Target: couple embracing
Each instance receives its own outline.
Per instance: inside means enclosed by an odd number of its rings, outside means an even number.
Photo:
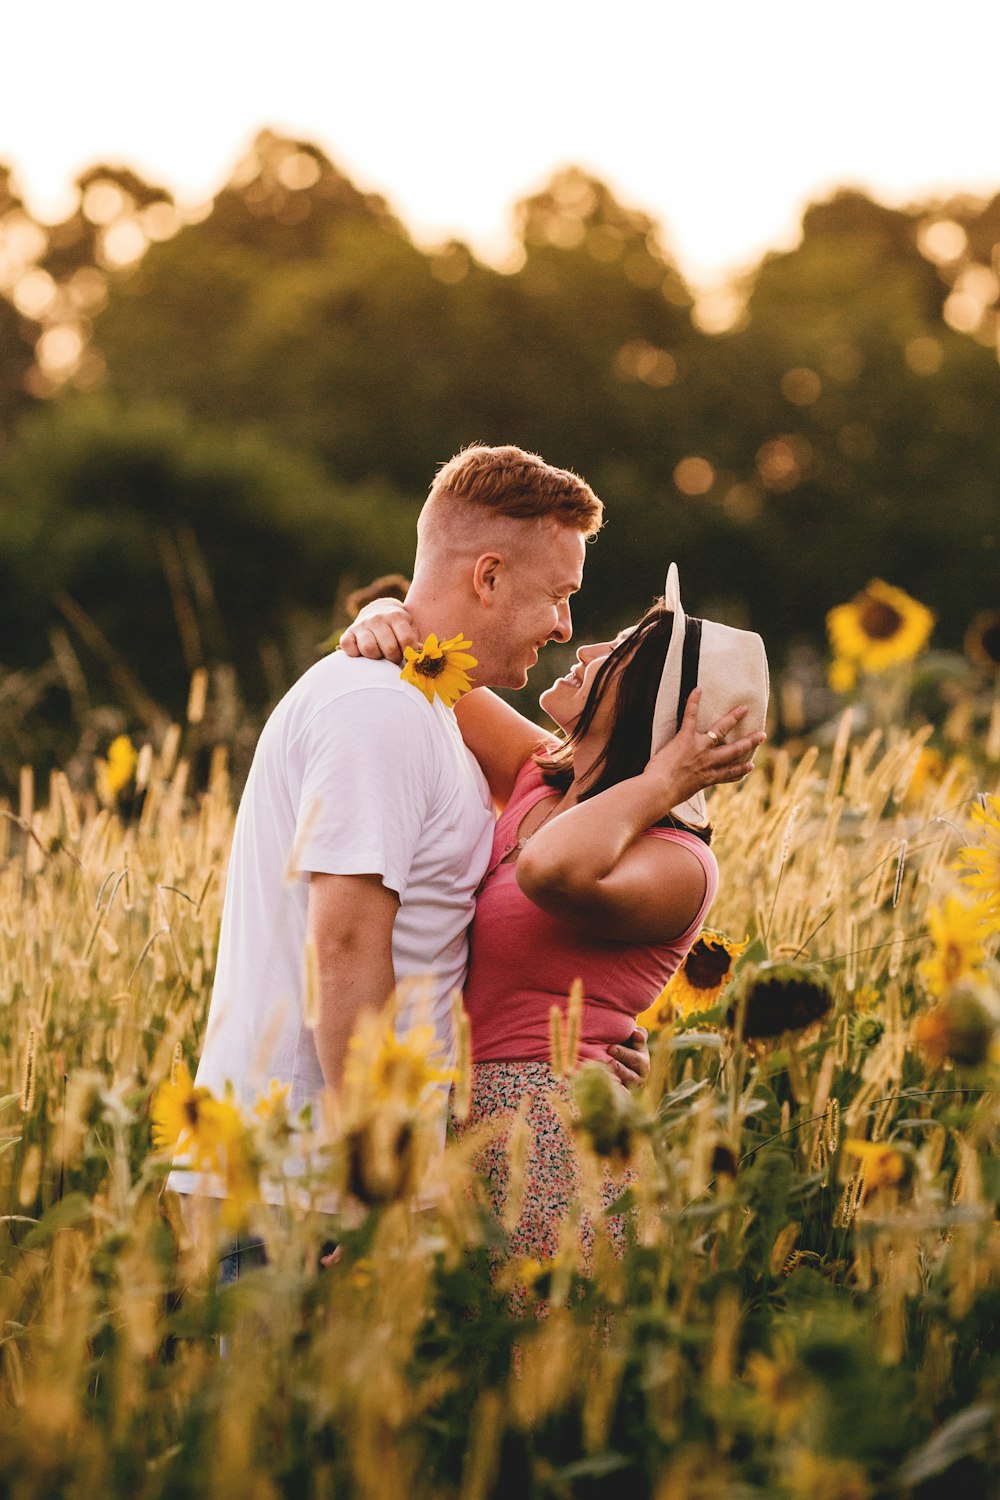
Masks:
[[[622,1082],[641,1080],[649,1068],[644,1034],[635,1024],[695,942],[718,881],[703,790],[745,776],[762,735],[768,672],[759,636],[683,617],[674,568],[664,597],[614,640],[579,647],[575,666],[539,699],[561,734],[548,736],[489,689],[522,687],[544,644],[571,639],[570,599],[582,583],[586,544],[601,528],[603,505],[585,481],[515,447],[473,447],[440,470],[419,517],[412,584],[402,605],[380,600],[363,611],[334,653],[308,670],[274,710],[261,735],[239,810],[229,869],[214,988],[197,1083],[220,1092],[228,1081],[247,1107],[272,1077],[288,1085],[291,1111],[340,1082],[350,1039],[363,1012],[379,1009],[400,985],[399,1029],[430,1018],[445,1056],[453,1054],[451,995],[462,989],[470,1021],[473,1069],[469,1124],[508,1115],[526,1098],[534,1143],[511,1253],[543,1259],[554,1254],[572,1196],[573,1153],[554,1101],[567,1091],[549,1058],[549,1012],[581,978],[584,992],[580,1057],[604,1061]],[[432,635],[471,638],[477,686],[452,707],[400,677],[403,649]],[[498,1211],[507,1189],[502,1128],[483,1166]],[[305,1025],[302,953],[312,943],[318,975],[318,1021]],[[427,979],[418,1017],[404,981]],[[208,1186],[178,1171],[170,1184],[187,1193]]]

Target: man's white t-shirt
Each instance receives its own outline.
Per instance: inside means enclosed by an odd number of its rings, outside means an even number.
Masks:
[[[303,999],[308,877],[311,873],[375,874],[401,898],[391,939],[396,981],[426,979],[400,1011],[399,1030],[429,1018],[447,1058],[454,1054],[451,995],[465,983],[468,928],[474,912],[476,890],[487,866],[496,819],[486,781],[475,759],[463,744],[453,712],[401,680],[398,665],[354,659],[336,651],[310,668],[278,704],[263,729],[240,805],[230,857],[214,988],[196,1083],[218,1094],[231,1082],[237,1099],[248,1110],[273,1079],[288,1085],[292,1113],[322,1090],[323,1080],[311,1030],[305,1025]],[[181,1192],[213,1188],[182,1169],[171,1174],[170,1186]]]

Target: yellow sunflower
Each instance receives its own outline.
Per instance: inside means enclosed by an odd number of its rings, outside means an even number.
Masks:
[[[864,1195],[878,1188],[899,1185],[907,1179],[910,1165],[906,1156],[892,1145],[882,1142],[872,1142],[855,1138],[848,1138],[844,1143],[844,1151],[859,1159],[864,1180]]]
[[[271,1078],[267,1093],[260,1094],[254,1104],[254,1115],[261,1120],[266,1122],[286,1114],[290,1087],[289,1082],[281,1083],[277,1078]]]
[[[389,1019],[378,1016],[365,1019],[350,1041],[345,1071],[345,1083],[350,1094],[367,1110],[379,1105],[393,1105],[405,1113],[417,1112],[433,1101],[437,1085],[454,1081],[455,1069],[445,1066],[435,1029],[429,1024],[417,1024],[398,1037]]]
[[[711,1008],[730,980],[735,959],[747,948],[748,938],[741,943],[732,942],[725,934],[704,927],[679,968],[655,1001],[638,1019],[638,1024],[651,1030],[663,1025],[675,1010],[684,1016]]]
[[[931,993],[938,997],[947,996],[961,981],[981,979],[986,959],[985,944],[989,935],[989,913],[982,900],[968,903],[949,893],[941,905],[931,907],[928,913],[928,925],[933,947],[932,954],[920,962],[919,971]]]
[[[984,898],[996,900],[1000,894],[1000,799],[988,795],[983,804],[977,804],[970,817],[973,834],[977,841],[959,850],[957,858],[962,880],[971,889],[982,893]]]
[[[841,695],[851,692],[857,684],[857,667],[854,661],[847,658],[838,656],[830,663],[827,673],[827,677],[830,688],[835,692]]]
[[[995,673],[1000,673],[1000,611],[988,610],[977,614],[971,622],[964,638],[964,649],[967,656],[973,664]]]
[[[927,794],[941,785],[948,770],[948,763],[940,751],[932,746],[923,746],[914,764],[905,793],[905,800],[908,806],[919,806]]]
[[[119,735],[110,744],[106,759],[98,759],[96,763],[98,795],[106,806],[113,806],[119,793],[127,786],[133,775],[138,761],[138,753],[127,735]]]
[[[432,705],[436,695],[449,708],[472,687],[467,670],[477,665],[477,659],[467,653],[472,643],[460,634],[442,643],[432,632],[419,648],[405,647],[405,664],[400,674],[402,679],[419,689]]]
[[[925,648],[936,619],[927,608],[900,589],[875,578],[851,602],[836,607],[827,614],[827,624],[831,645],[837,659],[855,663],[865,672],[876,673],[913,658]]]
[[[186,1064],[182,1061],[177,1065],[173,1080],[161,1083],[154,1097],[151,1110],[154,1150],[165,1153],[184,1151],[198,1170],[217,1170],[227,1149],[241,1135],[243,1128],[238,1109],[231,1100],[217,1100],[207,1088],[195,1086]]]
[[[223,1170],[225,1193],[221,1208],[221,1218],[225,1227],[235,1232],[246,1224],[249,1207],[260,1199],[259,1164],[246,1130],[241,1128],[238,1134],[231,1133],[224,1146],[223,1153]]]

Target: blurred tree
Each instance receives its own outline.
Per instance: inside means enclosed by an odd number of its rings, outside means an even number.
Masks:
[[[313,144],[262,131],[224,189],[202,213],[181,213],[166,193],[121,167],[99,165],[78,179],[79,203],[62,225],[37,226],[0,174],[0,426],[45,396],[52,405],[17,428],[0,457],[0,613],[9,661],[40,661],[55,596],[73,598],[155,694],[175,702],[194,658],[232,654],[254,701],[268,696],[260,643],[283,642],[289,671],[305,663],[290,647],[302,611],[329,610],[339,589],[412,560],[412,520],[435,466],[468,441],[519,442],[587,475],[608,503],[608,524],[591,560],[577,624],[585,631],[620,623],[660,590],[667,561],[681,564],[687,605],[762,628],[776,655],[796,635],[822,642],[824,612],[879,572],[918,595],[942,615],[938,641],[956,645],[973,610],[996,604],[1000,198],[889,209],[852,190],[808,209],[796,249],[767,257],[743,285],[743,314],[726,332],[710,334],[653,221],[585,172],[568,168],[515,208],[516,257],[505,273],[481,264],[461,242],[420,250],[381,198],[360,192]]]
[[[183,705],[189,671],[198,664],[224,662],[235,666],[244,695],[259,705],[315,658],[314,644],[327,633],[338,584],[353,585],[412,552],[414,510],[385,487],[338,491],[312,461],[259,431],[210,428],[169,407],[78,397],[40,413],[23,425],[17,445],[0,458],[0,640],[17,642],[18,663],[35,664],[46,656],[54,605],[68,620],[100,682],[111,658],[97,638],[104,637],[148,695],[178,713]],[[277,684],[267,668],[278,659]]]
[[[44,277],[32,287],[30,279],[45,244],[45,234],[26,211],[10,169],[0,162],[0,447],[5,440],[11,425],[32,402],[26,381],[34,359],[34,347],[40,331],[37,319],[27,314],[24,309],[40,305],[49,293]]]
[[[622,207],[604,185],[578,171],[567,170],[516,210],[524,264],[507,276],[483,266],[458,242],[425,255],[378,201],[358,194],[316,150],[266,134],[205,219],[149,252],[134,273],[116,283],[96,333],[114,390],[180,400],[187,409],[219,419],[267,424],[287,441],[320,457],[331,475],[342,482],[377,476],[415,496],[422,494],[436,465],[469,440],[517,441],[582,471],[632,508],[604,549],[608,580],[628,576],[652,491],[660,491],[681,454],[684,398],[670,391],[687,360],[672,352],[691,339],[690,296],[647,215]]]
[[[973,599],[984,602],[995,596],[1000,427],[985,416],[998,410],[1000,374],[995,354],[943,320],[949,286],[918,244],[922,215],[887,209],[857,192],[845,192],[806,211],[801,244],[791,253],[766,257],[752,283],[743,327],[698,348],[693,382],[701,405],[693,421],[710,458],[726,479],[706,498],[733,519],[748,543],[716,558],[725,593],[736,591],[740,576],[755,619],[774,640],[805,632],[821,639],[824,611],[878,573],[901,581],[941,613],[943,633],[957,641]],[[763,570],[760,577],[746,576],[749,562]]]

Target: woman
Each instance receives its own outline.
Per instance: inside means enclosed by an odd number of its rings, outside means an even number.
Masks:
[[[479,891],[465,995],[471,1030],[473,1069],[471,1109],[458,1130],[509,1117],[525,1101],[534,1139],[527,1164],[520,1217],[510,1237],[510,1254],[544,1261],[555,1255],[577,1186],[575,1155],[559,1109],[570,1101],[567,1081],[552,1068],[549,1013],[581,978],[584,995],[579,1056],[615,1063],[613,1049],[629,1041],[637,1016],[652,1002],[695,941],[716,890],[718,875],[700,799],[704,787],[745,777],[762,731],[723,743],[748,710],[745,703],[713,718],[704,733],[697,731],[698,702],[725,672],[711,652],[692,668],[674,569],[667,585],[674,609],[661,600],[617,640],[581,647],[573,669],[541,695],[540,704],[563,732],[562,740],[548,735],[493,694],[480,688],[461,699],[455,710],[463,737],[480,762],[500,811],[490,865]],[[480,1162],[498,1215],[507,1197],[506,1131],[500,1131]],[[375,604],[355,624],[391,623],[401,643],[410,644],[400,606]],[[620,1193],[622,1184],[608,1179],[604,1206]],[[585,1258],[593,1231],[583,1226]],[[365,631],[366,650],[378,638]]]

